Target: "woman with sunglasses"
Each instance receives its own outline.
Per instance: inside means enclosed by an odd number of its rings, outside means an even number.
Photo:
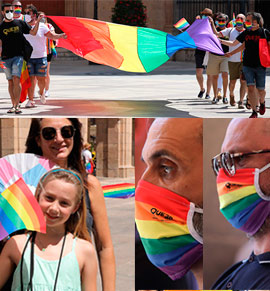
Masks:
[[[78,171],[83,177],[87,194],[86,195],[86,201],[88,210],[87,219],[87,224],[89,232],[93,231],[99,261],[102,280],[103,291],[115,290],[115,263],[114,252],[110,233],[103,192],[99,182],[96,177],[87,174],[81,159],[81,153],[83,146],[83,141],[81,133],[81,124],[77,118],[45,118],[43,119],[32,119],[30,128],[26,143],[26,153],[32,153],[43,156],[47,158],[58,165],[62,168],[66,168],[70,167]]]

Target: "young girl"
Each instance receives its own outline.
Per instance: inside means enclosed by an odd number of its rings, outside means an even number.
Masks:
[[[86,210],[84,198],[84,189],[81,176],[77,173],[68,169],[57,168],[48,172],[41,178],[35,194],[36,198],[40,205],[46,221],[46,234],[38,233],[34,232],[30,234],[15,235],[7,242],[0,256],[0,290],[15,269],[11,290],[85,290],[96,291],[97,260],[94,248],[90,242],[90,238],[86,226]]]

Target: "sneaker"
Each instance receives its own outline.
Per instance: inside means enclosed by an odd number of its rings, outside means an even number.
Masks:
[[[266,111],[265,106],[265,102],[261,103],[260,104],[259,111],[260,115],[264,115],[265,113],[265,109]]]
[[[219,101],[220,100],[214,97],[212,101],[212,104],[217,104]]]
[[[40,100],[42,104],[45,104],[46,103],[45,90],[44,90],[42,95],[40,95]]]
[[[231,106],[235,106],[236,104],[234,95],[231,95],[230,98],[230,104]]]
[[[206,93],[205,99],[210,99],[211,97],[207,94]]]
[[[35,102],[30,100],[28,100],[27,105],[26,103],[25,108],[31,108],[35,107]]]
[[[50,95],[50,94],[49,90],[45,90],[45,97],[49,97]]]
[[[22,112],[18,106],[15,110],[15,114],[21,114]]]
[[[253,110],[253,111],[250,117],[248,118],[257,118],[258,116],[257,112]]]
[[[228,104],[228,100],[227,97],[223,97],[223,102],[224,104]]]
[[[204,93],[205,93],[205,88],[204,90],[199,92],[198,97],[198,98],[202,98]]]
[[[8,113],[14,113],[15,111],[15,107],[10,108],[7,112]]]
[[[244,109],[245,108],[242,101],[239,101],[238,104],[238,108],[240,109]]]

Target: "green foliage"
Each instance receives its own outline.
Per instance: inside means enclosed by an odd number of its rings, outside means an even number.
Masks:
[[[113,13],[112,18],[112,22],[127,25],[145,27],[146,25],[146,6],[144,6],[141,0],[116,0],[115,6],[112,10]]]

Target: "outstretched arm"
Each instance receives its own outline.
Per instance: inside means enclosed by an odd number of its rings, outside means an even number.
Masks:
[[[102,281],[103,291],[115,291],[115,262],[114,251],[110,232],[107,214],[104,196],[103,191],[99,182],[96,177],[88,174],[88,188],[89,196],[91,203],[91,209],[93,217],[94,223],[94,230],[93,230],[96,248],[100,265],[100,270]]]
[[[234,41],[231,41],[220,39],[221,44],[228,46],[235,46],[239,44],[241,43],[239,41],[235,39]]]
[[[46,33],[45,36],[50,39],[56,40],[61,38],[66,39],[67,37],[65,33],[57,34],[54,32],[50,31]]]
[[[234,50],[225,54],[226,57],[230,57],[235,54],[239,52],[244,50],[245,48],[245,41],[243,44]]]

